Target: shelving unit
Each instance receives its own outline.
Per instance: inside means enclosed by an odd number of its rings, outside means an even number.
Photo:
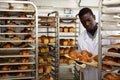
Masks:
[[[74,73],[72,73],[74,62],[74,61],[69,58],[65,57],[65,54],[69,54],[69,52],[73,49],[77,49],[77,37],[79,36],[80,32],[80,30],[78,18],[77,16],[73,17],[60,17],[59,23],[60,21],[59,26],[59,42],[60,40],[59,44],[59,48],[60,60],[60,70],[61,68],[60,72],[61,70],[60,74],[63,74],[61,73],[65,74],[69,73],[68,72],[72,74]],[[65,78],[68,79],[69,79],[69,77]],[[70,77],[72,77],[71,75]],[[63,72],[64,70],[64,73]]]
[[[120,65],[119,60],[120,62],[119,44],[117,46],[116,44],[120,42],[119,39],[120,39],[119,36],[119,30],[120,24],[119,26],[120,20],[120,5],[119,7],[120,1],[116,0],[117,1],[101,0],[100,5],[100,16],[99,20],[100,30],[99,36],[100,34],[99,43],[100,46],[98,47],[101,49],[99,49],[101,54],[99,54],[100,58],[99,56],[99,80],[106,80],[110,78],[107,76],[111,76],[112,80],[119,80],[120,78],[120,72],[119,74],[120,69]],[[104,70],[103,67],[104,65],[108,65],[105,67],[109,67],[108,69]],[[107,32],[110,34],[105,35],[102,33]],[[105,39],[108,44],[107,44],[102,41],[105,41]],[[114,43],[109,43],[107,42],[111,41]],[[110,51],[113,50],[113,48],[115,52]],[[109,60],[105,60],[107,59],[109,58]]]
[[[39,21],[39,29],[38,33],[39,37],[38,35],[39,50],[38,57],[39,55],[38,64],[39,64],[38,71],[39,79],[43,79],[47,77],[48,76],[54,79],[54,80],[58,80],[59,78],[59,74],[58,76],[59,70],[59,57],[58,50],[59,52],[58,45],[58,40],[59,42],[58,37],[58,19],[59,15],[58,17],[58,12],[54,11],[55,12],[48,13],[48,16],[40,16],[38,17]],[[48,67],[45,66],[48,65]]]
[[[36,79],[36,59],[37,51],[36,47],[37,41],[36,43],[37,37],[36,38],[37,34],[37,9],[35,5],[31,2],[27,1],[0,1],[1,6],[0,7],[0,61],[0,79],[8,79],[8,78],[12,80],[16,79],[18,80],[27,79],[31,80]],[[15,6],[18,5],[20,6]]]

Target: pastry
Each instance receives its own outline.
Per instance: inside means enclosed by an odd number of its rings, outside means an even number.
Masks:
[[[75,31],[74,27],[69,27],[68,31],[69,29],[69,32],[75,32]]]
[[[28,65],[20,65],[19,67],[18,65],[18,70],[27,70],[28,69]]]
[[[16,59],[14,58],[10,58],[9,57],[8,62],[12,63],[16,62]]]
[[[69,39],[68,45],[69,43],[70,46],[74,46],[75,44],[75,40],[73,39]]]
[[[16,75],[19,77],[25,77],[27,75],[25,73],[21,72]]]
[[[64,27],[64,32],[68,32],[68,27]]]
[[[76,54],[78,54],[76,50],[74,50],[70,52],[69,55],[71,58],[76,59],[78,58],[78,55]]]
[[[39,59],[39,63],[42,63],[40,64],[44,63],[44,61],[43,57],[40,56]]]
[[[3,45],[3,48],[13,48],[15,46],[11,43],[7,43]]]
[[[102,64],[102,69],[108,71],[106,70],[111,70],[112,68],[112,66],[104,64]]]
[[[24,14],[22,14],[17,17],[21,18],[26,18],[28,17]]]
[[[108,80],[118,80],[120,79],[116,79],[118,78],[114,75],[110,73],[108,73],[104,75],[104,78]]]
[[[11,70],[10,66],[3,66],[1,69],[1,70],[6,71],[7,71]]]
[[[38,42],[39,44],[43,42],[42,41],[41,37],[38,37]]]
[[[21,38],[15,35],[10,39],[15,40],[21,40]]]
[[[63,30],[63,27],[59,27],[59,32],[63,32],[64,28]]]
[[[117,49],[113,48],[111,48],[106,51],[116,53],[118,52]]]
[[[27,35],[24,40],[34,40],[34,39],[31,35]]]
[[[59,53],[62,54],[64,54],[64,48],[60,48],[60,49]]]
[[[11,76],[9,74],[5,73],[0,76],[5,78]]]
[[[104,61],[114,63],[115,63],[115,61],[113,57],[106,56],[101,60]]]
[[[24,63],[25,63],[29,62],[29,58],[21,58],[19,61],[19,62]]]
[[[18,53],[21,55],[29,55],[30,54],[28,50],[22,50]]]
[[[53,68],[49,65],[45,65],[44,68],[44,69],[46,73],[50,73],[52,69]]]
[[[98,55],[97,55],[93,57],[93,61],[94,60],[98,62]]]
[[[86,55],[82,55],[80,56],[79,57],[79,61],[88,62],[92,62],[92,59]]]
[[[49,62],[53,62],[52,61],[51,57],[45,56],[44,55],[44,59],[45,61],[51,63]]]
[[[39,66],[38,69],[38,73],[43,73],[43,66]]]
[[[44,35],[41,36],[42,42],[42,43],[47,44],[49,43],[49,39]]]
[[[54,37],[50,37],[49,35],[48,40],[49,38],[49,43],[54,43],[55,41]]]
[[[86,50],[82,50],[81,53],[81,55],[86,55],[84,56],[92,57],[92,53],[91,53]]]
[[[64,49],[64,54],[68,54],[70,50],[71,49],[67,47],[65,48]]]
[[[11,29],[7,29],[6,28],[5,33],[15,33],[15,31]]]

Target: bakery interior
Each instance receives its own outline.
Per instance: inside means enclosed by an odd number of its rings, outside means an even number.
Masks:
[[[83,74],[82,70],[88,65],[99,69],[98,73],[99,75],[98,80],[120,80],[120,43],[108,45],[102,45],[99,41],[99,52],[100,52],[99,56],[90,54],[88,51],[84,50],[81,53],[82,56],[78,57],[77,52],[78,48],[77,41],[78,36],[85,30],[82,25],[79,19],[78,14],[79,10],[84,7],[88,7],[92,10],[96,17],[96,21],[100,26],[100,32],[105,31],[109,31],[111,30],[118,35],[111,35],[99,38],[100,42],[103,39],[109,40],[107,39],[120,40],[120,31],[119,33],[120,27],[120,0],[92,0],[91,2],[88,0],[0,0],[0,80],[83,80]],[[84,57],[84,55],[88,55],[89,58]],[[102,48],[105,47],[105,50]],[[104,58],[100,57],[104,56]],[[101,34],[98,35],[101,36]]]

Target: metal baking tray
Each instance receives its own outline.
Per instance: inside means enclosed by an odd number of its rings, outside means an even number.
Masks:
[[[33,33],[0,33],[0,35],[31,35],[35,33]]]
[[[35,25],[29,25],[31,26],[25,25],[0,25],[0,27],[15,27],[15,28],[19,27],[24,28],[24,27],[31,28],[35,28]]]
[[[109,56],[116,57],[120,57],[120,53],[116,53],[110,52],[103,52],[104,55]]]
[[[0,73],[8,73],[21,72],[32,72],[36,70],[28,69],[26,70],[15,70],[3,71],[1,69]]]
[[[102,26],[102,28],[100,29],[105,30],[120,30],[120,26],[114,25],[110,25],[106,26]]]
[[[8,19],[17,20],[34,20],[36,18],[23,18],[15,17],[11,17],[3,18],[5,17],[0,17],[0,21],[1,19],[4,20],[2,19],[6,20]]]
[[[120,46],[116,46],[110,45],[102,45],[103,47],[112,48],[120,48]]]
[[[104,61],[102,61],[104,65],[105,64],[113,66],[120,66],[120,64],[118,63],[112,63]]]
[[[4,40],[4,41],[0,39],[0,42],[34,42],[34,40]]]
[[[56,26],[42,26],[40,25],[37,27],[42,28],[56,28]]]
[[[18,63],[0,63],[0,65],[28,65],[35,64],[35,62],[30,62],[24,63],[20,63],[16,62]]]

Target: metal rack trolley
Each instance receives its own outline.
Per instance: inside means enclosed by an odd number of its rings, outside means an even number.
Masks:
[[[1,6],[0,9],[0,43],[1,44],[0,49],[0,57],[1,61],[0,68],[0,79],[12,79],[12,80],[16,79],[20,80],[24,79],[35,80],[37,76],[36,75],[36,59],[38,58],[34,57],[37,55],[37,50],[36,46],[37,42],[37,37],[36,37],[38,33],[37,32],[37,26],[38,22],[37,17],[37,9],[35,5],[31,2],[27,1],[0,1]],[[32,40],[25,40],[25,36],[27,35],[31,35],[36,39]],[[22,50],[26,50],[30,53],[27,55],[22,55],[21,56],[20,51],[24,51]],[[29,33],[25,32],[21,33],[21,29],[22,30],[25,28],[30,30],[33,32]],[[15,35],[21,37],[21,39],[19,40],[14,40],[12,39],[13,35]],[[9,44],[16,45],[12,47],[5,47],[7,48],[2,47],[7,43],[11,43]],[[30,21],[34,24],[32,25],[28,25],[22,23],[24,23],[28,22],[26,21]],[[12,33],[8,32],[10,33],[5,32],[7,28],[8,29],[10,29],[14,30]],[[21,61],[22,57],[23,59],[25,58],[30,59],[27,62]],[[20,69],[20,65],[21,67],[24,66],[25,68],[25,64],[28,68]],[[27,15],[25,16],[27,17],[18,17],[23,14]],[[13,24],[9,24],[9,22],[14,22]],[[23,43],[23,45],[22,46],[18,45],[20,44]],[[19,6],[15,7],[17,6],[15,5],[21,5]]]
[[[106,36],[102,35],[101,33],[104,31],[114,31],[114,33],[119,31],[120,29],[120,24],[119,26],[120,20],[120,9],[119,11],[120,6],[118,5],[120,5],[120,1],[118,0],[115,1],[111,0],[101,0],[100,3],[99,10],[100,10],[99,25],[100,26],[99,33],[100,37],[99,38],[99,80],[106,80],[105,77],[106,74],[109,73],[113,75],[115,75],[120,76],[120,74],[117,72],[120,71],[120,64],[116,61],[115,63],[105,62],[107,61],[102,61],[102,56],[107,56],[112,58],[113,59],[119,60],[120,58],[120,54],[119,52],[117,53],[108,52],[108,49],[113,48],[118,49],[120,48],[119,46],[115,47],[117,46],[112,46],[112,44],[106,44],[108,45],[102,44],[102,41],[103,39],[108,40],[119,40],[120,38],[116,37],[114,37],[116,35],[112,34],[113,35],[115,35],[113,36],[110,35]],[[112,66],[112,69],[108,71],[106,71],[102,70],[102,64],[106,64],[107,65]],[[104,48],[107,48],[107,50],[102,49]],[[110,36],[112,37],[107,37]],[[118,80],[117,78],[116,80]]]
[[[46,75],[48,74],[53,77],[54,80],[58,80],[59,78],[59,73],[58,75],[59,71],[59,57],[58,50],[59,52],[58,45],[58,41],[59,43],[58,36],[59,36],[58,33],[58,21],[59,15],[57,11],[53,11],[55,12],[48,13],[48,16],[38,16],[39,22],[39,29],[38,33],[39,35],[38,37],[46,36],[48,39],[50,36],[54,38],[55,41],[51,43],[49,41],[47,44],[41,43],[38,45],[39,47],[46,46],[49,48],[49,51],[44,53],[40,52],[38,54],[39,58],[41,56],[49,56],[52,60],[51,62],[43,63],[38,63],[40,67],[42,65],[48,64],[52,66],[52,69],[50,73],[47,73],[43,72],[42,74],[38,73],[38,75],[40,79]]]

